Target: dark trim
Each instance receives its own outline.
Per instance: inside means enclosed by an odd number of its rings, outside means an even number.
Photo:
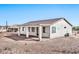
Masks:
[[[70,26],[74,26],[73,25],[64,18],[64,19]]]

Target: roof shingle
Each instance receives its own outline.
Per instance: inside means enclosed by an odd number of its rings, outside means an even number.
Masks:
[[[44,20],[32,21],[19,25],[20,26],[27,26],[31,25],[29,26],[34,25],[32,26],[43,24],[52,24],[62,19],[66,21],[71,27],[72,25],[72,24],[68,22],[65,18],[56,18],[52,19],[48,19]]]
[[[23,26],[34,25],[47,24],[52,24],[61,19],[65,19],[63,18],[56,18],[52,19],[48,19],[44,20],[33,21],[22,24]]]

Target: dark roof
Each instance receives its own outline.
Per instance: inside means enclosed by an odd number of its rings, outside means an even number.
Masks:
[[[65,18],[55,18],[53,19],[49,19],[43,20],[33,21],[22,24],[22,26],[34,25],[47,24],[52,24],[58,21],[59,20],[63,19],[69,24],[72,26]]]

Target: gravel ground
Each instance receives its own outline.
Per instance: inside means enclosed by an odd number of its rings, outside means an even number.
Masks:
[[[79,35],[71,37],[66,37],[65,39],[65,37],[53,39],[51,39],[44,41],[33,41],[19,40],[15,40],[5,36],[9,36],[13,34],[14,33],[0,33],[0,53],[3,54],[78,54],[79,52]]]

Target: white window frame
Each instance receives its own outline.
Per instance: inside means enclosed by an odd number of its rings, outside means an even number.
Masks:
[[[31,30],[33,32],[35,32],[35,27],[32,27]]]
[[[22,31],[24,31],[25,27],[22,27]]]
[[[52,29],[52,33],[56,33],[56,27],[53,26]]]

